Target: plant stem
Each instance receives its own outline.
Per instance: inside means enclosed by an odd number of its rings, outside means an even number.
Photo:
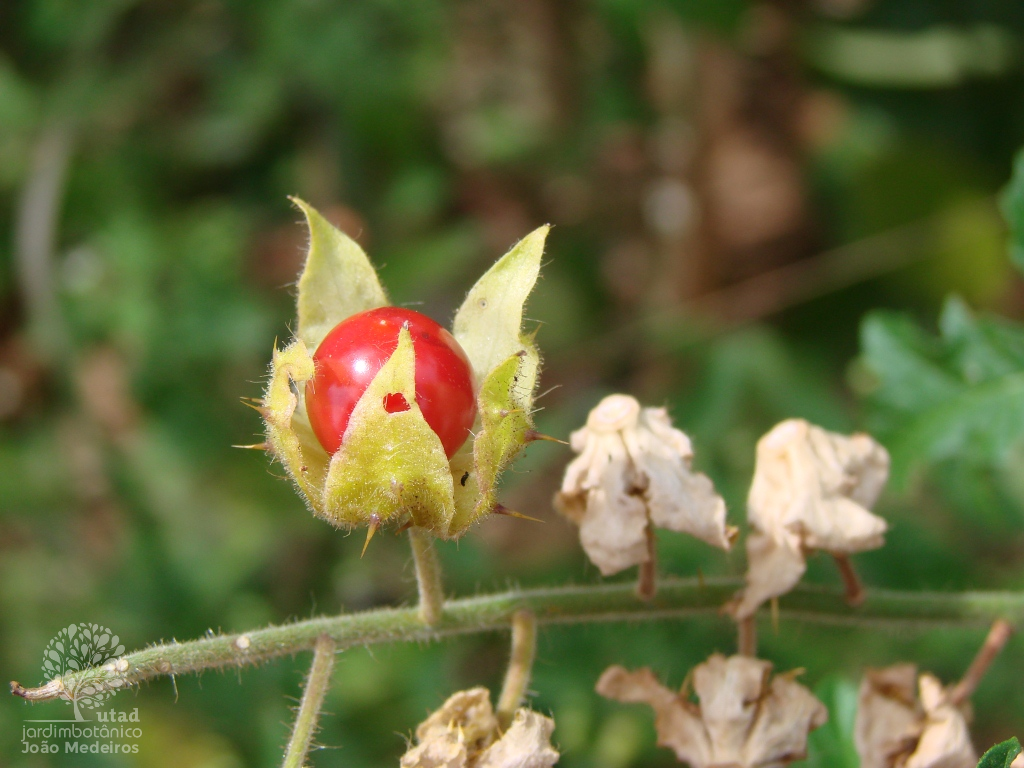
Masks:
[[[838,568],[845,587],[845,597],[847,604],[853,607],[859,606],[864,600],[865,596],[865,592],[861,581],[852,563],[847,555],[833,553],[833,558]]]
[[[657,554],[656,539],[652,524],[648,523],[646,530],[646,538],[648,559],[639,565],[637,588],[637,595],[642,600],[649,601],[655,596],[657,588]]]
[[[321,633],[332,637],[338,650],[380,643],[433,640],[456,635],[505,629],[518,609],[532,610],[540,624],[563,624],[670,619],[704,616],[725,621],[720,609],[744,583],[739,579],[677,579],[661,577],[657,597],[651,602],[638,601],[632,582],[521,590],[447,601],[441,622],[435,627],[425,626],[416,608],[389,608],[311,619],[279,626],[271,626],[239,635],[220,635],[187,642],[155,645],[123,657],[128,670],[118,675],[128,685],[167,675],[178,675],[207,669],[242,666],[311,649]],[[965,592],[959,593],[870,590],[862,606],[854,609],[842,603],[836,590],[800,585],[779,601],[782,619],[837,625],[913,628],[987,625],[999,617],[1013,623],[1024,623],[1024,592]],[[12,683],[12,692],[33,702],[56,698],[88,670],[31,690]]]
[[[512,616],[511,649],[510,658],[496,712],[500,727],[505,731],[511,723],[515,713],[524,699],[529,682],[536,650],[537,623],[534,614],[527,610],[519,610]]]
[[[314,648],[314,657],[294,726],[286,751],[282,768],[301,768],[309,751],[317,726],[318,719],[325,695],[329,687],[334,663],[335,647],[334,641],[325,633],[317,638]]]
[[[973,694],[987,670],[1009,640],[1014,628],[1006,621],[998,618],[993,624],[982,646],[963,677],[950,691],[947,697],[950,703],[957,706],[967,700]]]
[[[752,657],[756,657],[757,649],[757,637],[756,616],[749,616],[737,621],[737,631],[738,635],[737,646],[737,651],[738,655]]]
[[[444,605],[444,594],[441,568],[431,534],[424,530],[415,526],[409,529],[409,533],[415,568],[419,598],[419,613],[423,622],[432,628],[441,622]]]

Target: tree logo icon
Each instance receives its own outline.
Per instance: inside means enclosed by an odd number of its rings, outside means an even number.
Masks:
[[[73,706],[76,720],[83,721],[82,709],[93,710],[126,684],[121,673],[127,671],[127,663],[119,657],[125,652],[125,646],[119,643],[119,638],[108,629],[95,624],[71,624],[56,635],[45,648],[42,669],[48,681],[59,681],[61,692],[59,696]]]

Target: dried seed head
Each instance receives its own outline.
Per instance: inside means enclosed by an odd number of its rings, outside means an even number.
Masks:
[[[848,436],[828,432],[803,420],[791,419],[779,424],[758,441],[755,473],[748,499],[748,518],[753,531],[747,540],[748,568],[746,589],[734,609],[737,619],[751,616],[763,602],[788,592],[799,580],[806,569],[805,554],[812,549],[847,555],[880,547],[887,527],[885,521],[868,510],[876,501],[887,479],[890,459],[884,448],[865,433]]]
[[[554,499],[557,508],[580,527],[581,545],[605,576],[648,561],[647,530],[650,525],[684,532],[727,550],[736,531],[725,524],[725,503],[715,491],[709,478],[692,470],[693,450],[688,436],[673,427],[665,408],[642,408],[632,396],[617,394],[606,397],[589,414],[586,426],[571,435],[571,447],[580,455],[568,465],[561,490]]]
[[[524,708],[517,710],[511,726],[502,734],[491,704],[489,691],[481,686],[456,693],[416,729],[416,747],[411,747],[401,759],[401,768],[551,768],[557,761],[560,754],[549,744],[555,721]]]
[[[659,744],[673,749],[679,759],[694,768],[783,766],[805,757],[808,732],[827,722],[827,709],[807,689],[794,681],[792,674],[771,676],[772,663],[744,656],[725,657],[717,653],[692,671],[693,688],[700,703],[691,702],[686,688],[677,693],[661,685],[648,668],[630,672],[619,666],[609,667],[595,686],[599,694],[623,702],[649,704],[655,711]]]
[[[913,664],[900,664],[883,669],[866,671],[861,684],[854,737],[862,768],[974,768],[978,759],[973,747],[963,712],[948,701],[947,692],[936,677],[926,673],[919,676]]]

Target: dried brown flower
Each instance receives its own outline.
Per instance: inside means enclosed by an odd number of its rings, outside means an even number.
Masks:
[[[807,734],[827,721],[827,709],[805,687],[795,682],[793,673],[771,676],[772,663],[745,656],[725,657],[717,653],[692,671],[693,689],[700,703],[691,702],[686,683],[678,693],[663,686],[646,667],[633,673],[617,665],[606,669],[595,688],[601,695],[621,701],[646,703],[655,710],[659,744],[673,749],[679,759],[694,768],[776,768],[806,757]]]
[[[708,477],[691,469],[693,450],[688,436],[673,427],[664,408],[643,408],[629,395],[616,394],[606,397],[589,414],[586,426],[571,434],[572,449],[580,454],[567,468],[561,491],[556,495],[555,506],[580,527],[581,546],[605,576],[649,560],[647,538],[649,525],[687,533],[728,551],[736,530],[725,523],[726,507]]]
[[[846,436],[830,432],[797,418],[779,424],[758,441],[754,478],[748,498],[748,518],[753,530],[747,540],[748,567],[747,586],[734,610],[737,618],[750,617],[763,602],[786,593],[798,582],[806,569],[805,555],[812,550],[823,550],[840,556],[881,547],[887,526],[884,520],[870,512],[888,477],[889,457],[884,448],[865,433]]]
[[[550,745],[550,737],[555,726],[554,721],[525,708],[518,709],[510,727],[502,734],[490,700],[490,693],[486,688],[479,687],[455,693],[416,729],[416,747],[411,747],[401,759],[400,768],[549,768],[557,762],[560,754]]]
[[[867,671],[861,683],[855,730],[855,741],[862,768],[975,768],[978,758],[971,742],[964,713],[949,701],[948,692],[934,676],[926,673],[919,676],[913,664],[899,664],[887,668]]]

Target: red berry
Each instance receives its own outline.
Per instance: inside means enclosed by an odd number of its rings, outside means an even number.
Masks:
[[[397,347],[399,332],[404,324],[408,324],[415,354],[415,398],[427,423],[439,437],[449,459],[467,439],[476,414],[470,363],[463,349],[449,332],[425,315],[411,310],[393,307],[383,307],[352,316],[335,326],[323,340],[314,354],[315,376],[306,384],[305,403],[312,428],[322,446],[330,454],[335,453],[341,445],[353,409],[367,387]],[[385,395],[383,407],[390,413],[408,410],[410,406],[401,393]]]

